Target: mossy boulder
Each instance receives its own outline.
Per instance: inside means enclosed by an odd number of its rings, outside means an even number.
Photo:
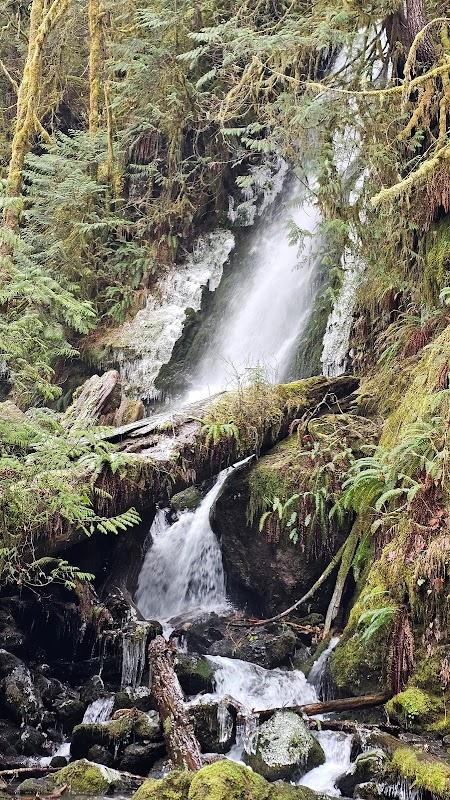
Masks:
[[[116,789],[121,790],[129,790],[132,784],[131,779],[127,776],[115,770],[87,760],[83,759],[74,762],[64,767],[53,774],[40,779],[29,779],[20,784],[17,790],[19,794],[30,794],[41,795],[50,794],[59,787],[68,786],[68,794],[84,796],[102,796]]]
[[[423,751],[418,751],[410,747],[403,746],[396,749],[391,761],[393,772],[409,781],[417,788],[429,792],[436,797],[448,799],[450,795],[450,762],[439,759]]]
[[[214,692],[214,683],[215,667],[206,657],[193,653],[184,653],[178,652],[175,667],[176,673],[181,686],[184,692],[189,695],[193,695],[202,692]]]
[[[381,781],[385,770],[388,759],[385,753],[380,749],[376,749],[361,753],[356,759],[351,768],[346,774],[339,778],[336,784],[341,793],[345,797],[353,797],[355,790],[360,784],[364,784],[375,781]]]
[[[320,744],[311,734],[304,721],[298,714],[288,711],[278,711],[269,720],[260,726],[256,754],[246,754],[246,761],[256,772],[270,780],[275,780],[289,778],[295,775],[300,776],[325,762],[325,756]]]
[[[120,773],[110,768],[83,759],[72,763],[58,771],[53,777],[55,786],[60,786],[67,785],[70,794],[92,796],[104,795],[112,789],[122,787],[124,783],[123,779]]]
[[[173,771],[168,775],[161,779],[157,779],[149,778],[140,786],[133,796],[131,800],[188,800],[189,789],[193,779],[194,773],[186,771]]]
[[[192,486],[172,496],[170,503],[172,508],[177,512],[194,511],[199,505],[202,498],[200,490],[196,486]]]
[[[111,720],[105,723],[95,723],[81,724],[75,727],[73,731],[71,745],[71,756],[77,759],[86,757],[90,749],[95,745],[99,745],[108,750],[114,757],[115,763],[119,763],[125,749],[128,745],[136,743],[158,743],[162,737],[160,722],[156,712],[145,713],[136,709],[124,709],[116,712]],[[159,751],[155,749],[155,759]]]
[[[243,765],[230,761],[223,760],[204,767],[194,775],[189,791],[188,800],[268,800],[270,788],[267,782],[261,776],[256,774]]]
[[[416,686],[410,686],[393,697],[386,705],[386,710],[390,719],[411,730],[417,731],[421,731],[429,728],[436,724],[440,717],[444,715],[445,710],[442,697],[436,696]]]

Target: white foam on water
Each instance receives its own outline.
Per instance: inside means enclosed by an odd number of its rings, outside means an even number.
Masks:
[[[319,741],[324,751],[326,759],[325,763],[309,772],[301,778],[298,784],[329,796],[340,796],[340,791],[336,788],[335,781],[349,770],[351,763],[352,735],[333,731],[320,731],[314,733],[315,738]]]
[[[159,511],[150,530],[153,542],[147,553],[139,576],[135,602],[145,619],[157,619],[164,622],[192,610],[197,612],[226,611],[229,607],[226,596],[225,578],[220,547],[209,521],[211,508],[233,468],[229,468],[221,472],[216,482],[196,510],[182,513],[176,523],[167,522],[167,511]]]

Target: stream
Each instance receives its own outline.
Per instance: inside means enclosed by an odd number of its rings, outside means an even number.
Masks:
[[[137,606],[146,619],[157,619],[163,623],[165,636],[169,636],[177,621],[186,614],[191,622],[207,611],[226,612],[231,607],[226,594],[226,577],[223,569],[220,546],[212,530],[209,517],[212,506],[234,469],[230,468],[221,473],[196,510],[182,513],[178,520],[171,523],[168,509],[162,509],[157,513],[151,529],[152,544],[147,552],[139,577],[135,600]],[[334,636],[325,650],[313,664],[309,681],[301,670],[285,668],[265,669],[259,665],[234,658],[207,656],[208,660],[215,669],[213,694],[203,694],[189,699],[191,703],[207,704],[231,696],[245,708],[245,721],[237,733],[237,741],[227,754],[228,758],[241,761],[245,752],[255,752],[258,734],[258,718],[253,709],[265,710],[315,702],[320,698],[328,658],[339,639]],[[338,732],[318,732],[317,737],[324,750],[326,761],[302,777],[297,783],[329,795],[341,794],[335,785],[336,780],[349,769],[352,736]]]

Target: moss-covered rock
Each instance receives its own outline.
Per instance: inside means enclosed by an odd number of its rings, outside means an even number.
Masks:
[[[426,729],[435,722],[440,716],[444,714],[445,709],[443,703],[442,697],[436,696],[412,685],[393,697],[386,705],[386,710],[390,718],[394,721],[412,730],[421,730]]]
[[[189,715],[194,727],[194,731],[203,753],[227,753],[235,742],[236,734],[236,709],[232,706],[216,702],[198,703],[189,706]]]
[[[193,773],[186,771],[175,771],[161,779],[147,779],[137,790],[131,800],[188,800],[189,789],[194,776]]]
[[[214,680],[215,668],[208,659],[195,653],[182,653],[178,653],[175,665],[175,669],[181,686],[188,695],[193,695],[205,691],[210,692],[214,692]]]
[[[126,746],[132,743],[149,743],[161,741],[161,728],[158,715],[154,712],[145,713],[136,709],[124,709],[116,712],[111,720],[106,723],[95,723],[81,724],[75,727],[72,734],[71,753],[73,758],[85,758],[93,745],[100,745],[108,750],[118,762]]]
[[[243,765],[230,761],[223,760],[204,767],[194,775],[189,791],[188,800],[268,800],[270,789],[269,785],[264,779]]]
[[[67,785],[69,793],[76,795],[94,796],[103,795],[115,788],[120,788],[124,782],[120,773],[110,768],[83,759],[72,763],[58,771],[53,777],[56,786],[60,786]]]
[[[269,780],[275,780],[289,778],[293,775],[301,775],[325,762],[325,756],[319,742],[312,736],[303,720],[298,714],[288,711],[281,711],[275,713],[269,720],[260,726],[256,754],[246,754],[246,761],[254,770]]]
[[[450,762],[438,759],[422,751],[417,751],[409,747],[399,747],[392,756],[392,767],[395,773],[411,782],[415,787],[426,791],[437,797],[448,799],[450,795]]]
[[[198,507],[201,501],[201,492],[196,486],[192,486],[172,496],[171,501],[171,506],[176,512],[193,511]]]

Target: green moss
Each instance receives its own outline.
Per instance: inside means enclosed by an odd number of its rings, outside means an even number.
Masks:
[[[221,760],[203,768],[194,775],[188,795],[189,800],[270,800],[270,785],[261,777],[242,765],[231,761]]]
[[[161,779],[147,779],[138,789],[133,796],[131,800],[187,800],[191,783],[193,778],[193,773],[186,771],[174,771],[167,776]]]
[[[120,781],[120,773],[93,763],[84,759],[72,763],[58,771],[53,777],[56,786],[61,786],[66,784],[69,788],[69,793],[75,795],[94,796],[105,795],[112,784],[117,785]]]
[[[268,800],[318,800],[318,795],[312,790],[306,787],[300,787],[285,783],[274,783],[271,788]]]
[[[395,752],[392,758],[392,765],[395,771],[402,776],[413,782],[414,786],[426,790],[439,797],[446,798],[450,798],[450,764],[432,757],[422,752],[418,752],[409,747],[400,747]]]
[[[386,710],[390,717],[410,727],[421,728],[435,721],[437,716],[442,714],[444,710],[442,699],[422,690],[415,686],[409,686],[403,691],[392,698],[386,705]]]
[[[386,624],[367,641],[363,640],[358,622],[362,614],[370,608],[374,610],[386,606],[386,586],[381,577],[378,562],[370,571],[363,589],[359,597],[351,610],[350,617],[341,640],[330,658],[330,668],[333,679],[337,687],[345,694],[362,694],[385,689],[385,673],[387,645],[391,628],[391,624]]]
[[[425,266],[423,274],[423,296],[429,306],[434,307],[438,304],[439,294],[442,289],[448,285],[450,262],[450,227],[446,218],[430,226],[430,230],[424,239],[425,259]]]

